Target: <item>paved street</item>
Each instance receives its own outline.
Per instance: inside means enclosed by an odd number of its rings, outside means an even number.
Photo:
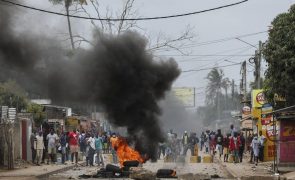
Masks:
[[[230,176],[225,169],[223,165],[216,160],[215,159],[215,163],[189,163],[188,164],[190,156],[188,152],[185,163],[167,163],[163,161],[163,159],[158,160],[156,163],[146,162],[142,167],[155,173],[156,173],[158,169],[171,169],[176,170],[177,174],[177,175],[181,175],[190,173],[197,174],[202,174],[212,176],[219,177],[223,179],[228,179]],[[79,166],[78,168],[74,168],[70,170],[61,173],[55,174],[50,176],[50,179],[78,179],[79,175],[86,174],[94,174],[101,168],[99,167],[91,167]]]

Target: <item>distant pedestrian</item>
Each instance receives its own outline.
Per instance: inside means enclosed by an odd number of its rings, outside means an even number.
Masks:
[[[94,134],[91,134],[87,141],[88,145],[89,143],[88,156],[89,164],[90,166],[94,166],[93,161],[94,163],[93,159],[94,161],[95,147],[95,141]]]
[[[200,151],[202,151],[204,146],[204,141],[205,143],[204,139],[205,141],[205,134],[206,133],[202,132],[200,137],[201,143],[200,141],[201,148],[200,146]]]
[[[60,141],[61,148],[62,160],[62,164],[65,164],[66,158],[66,156],[67,152],[66,154],[67,148],[67,136],[65,132],[63,132],[62,134],[61,132]]]
[[[34,144],[34,148],[36,151],[36,163],[39,167],[41,164],[43,152],[43,149],[45,149],[43,135],[42,136],[42,131],[39,131],[38,135],[36,136],[36,140]]]
[[[59,138],[58,138],[57,134],[54,133],[54,129],[52,128],[49,134],[48,133],[46,140],[47,138],[48,144],[48,159],[47,163],[48,165],[50,160],[52,161],[50,162],[55,162],[56,154],[56,146]]]
[[[207,130],[204,137],[205,152],[206,153],[208,154],[210,151],[210,141],[209,143],[210,139],[209,141],[209,135],[210,131],[208,130]]]
[[[104,152],[102,151],[103,147],[102,138],[98,133],[95,139],[95,146],[96,156],[97,154],[96,159],[96,161],[99,167],[100,165],[103,166],[104,166],[104,162],[102,154]]]
[[[115,146],[118,140],[118,138],[115,133],[113,133],[110,139],[111,145],[111,151],[113,159],[113,163],[117,164],[118,162],[116,150],[115,151]]]
[[[216,144],[217,142],[216,149],[218,150],[219,156],[220,161],[221,159],[221,157],[223,153],[223,145],[222,147],[223,143],[223,134],[222,136],[221,131],[219,128],[217,131],[217,134],[215,138],[216,140]]]
[[[224,162],[228,162],[229,152],[229,148],[230,138],[230,134],[229,133],[224,137],[223,142],[223,150],[224,158]]]
[[[257,134],[255,134],[253,139],[251,145],[253,152],[255,165],[257,166],[258,162],[259,150],[260,145],[260,141],[258,139]]]
[[[189,136],[187,132],[188,131],[185,131],[182,137],[182,141],[183,151],[183,155],[186,156],[187,151],[189,148]]]
[[[209,138],[210,142],[209,144],[210,146],[210,153],[213,155],[215,155],[216,151],[216,136],[215,132],[211,131]]]
[[[233,124],[231,124],[230,127],[230,133],[232,137],[234,137],[234,133],[237,132],[236,129],[235,129]]]
[[[239,148],[241,143],[237,132],[235,132],[233,137],[230,138],[230,145],[229,143],[230,150],[234,158],[234,163],[238,163],[239,159]]]
[[[86,148],[87,144],[86,143],[85,137],[86,139],[86,134],[84,130],[82,130],[80,135],[79,136],[79,141],[80,151],[82,152],[83,156],[85,156]]]
[[[241,144],[240,143],[239,150],[239,159],[241,163],[243,160],[243,156],[245,148],[245,138],[242,131],[241,133],[240,131],[240,136],[239,136]]]
[[[104,132],[102,136],[103,148],[103,153],[109,153],[109,141],[108,143],[109,139],[106,132]]]
[[[75,157],[75,162],[77,165],[78,161],[78,136],[76,132],[76,129],[73,129],[73,131],[69,133],[68,137],[69,139],[69,143],[71,155],[71,161],[73,165],[74,155]]]
[[[31,151],[32,155],[32,163],[35,164],[36,154],[36,148],[35,150],[34,146],[36,139],[36,132],[37,131],[33,130],[32,131],[30,138]]]

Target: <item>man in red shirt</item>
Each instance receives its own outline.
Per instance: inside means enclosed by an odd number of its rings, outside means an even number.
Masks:
[[[239,161],[239,148],[241,144],[240,137],[239,137],[237,132],[234,132],[234,136],[230,138],[230,142],[229,146],[230,150],[231,151],[234,158],[234,163],[238,163]]]
[[[78,159],[78,134],[77,134],[75,129],[73,129],[73,131],[69,133],[68,137],[69,139],[69,143],[71,155],[71,160],[73,164],[74,154],[75,156],[75,162],[77,165]]]

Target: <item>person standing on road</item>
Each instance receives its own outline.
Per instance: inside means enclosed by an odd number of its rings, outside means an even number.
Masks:
[[[224,162],[228,162],[229,149],[230,135],[229,133],[224,137],[223,142],[223,150],[224,158]]]
[[[68,137],[69,139],[69,143],[71,155],[71,161],[73,165],[74,155],[75,157],[75,162],[77,165],[78,161],[78,136],[76,132],[76,129],[73,129],[73,131],[69,133]]]
[[[202,151],[204,146],[204,142],[205,136],[204,132],[202,132],[200,137],[201,143],[200,141],[201,148],[200,146],[200,151]]]
[[[100,165],[103,166],[104,166],[104,163],[102,153],[103,146],[102,139],[101,135],[97,134],[95,140],[95,148],[97,156],[96,157],[96,161],[99,167]]]
[[[117,144],[118,138],[115,133],[112,133],[112,135],[110,139],[111,147],[111,151],[113,159],[113,163],[116,164],[118,163],[117,154],[116,153],[115,146],[116,142]]]
[[[48,144],[48,159],[47,164],[49,164],[49,160],[51,159],[51,162],[55,162],[56,152],[56,146],[58,141],[58,137],[57,134],[54,133],[54,129],[52,127],[51,130],[49,134],[48,133],[46,140],[47,138]]]
[[[234,137],[234,133],[237,132],[236,129],[235,129],[233,124],[231,124],[230,127],[230,133],[232,137]]]
[[[240,136],[239,136],[241,144],[240,143],[239,152],[239,157],[241,163],[243,159],[243,156],[245,148],[245,138],[242,131],[241,133],[240,131]]]
[[[62,132],[60,138],[61,151],[62,157],[62,164],[65,164],[66,159],[66,155],[67,141],[67,136],[65,132]]]
[[[36,139],[36,131],[34,130],[33,129],[30,137],[31,150],[32,156],[32,163],[35,164],[36,154],[36,148],[35,150],[34,146]]]
[[[239,159],[239,148],[241,143],[237,132],[235,132],[233,137],[231,137],[229,147],[230,147],[230,151],[231,151],[234,158],[234,163],[238,163]]]
[[[92,133],[87,141],[87,142],[89,145],[88,156],[89,164],[90,166],[94,166],[93,161],[94,163],[93,159],[94,161],[95,148],[96,150],[95,145],[95,141],[94,134]]]
[[[42,136],[42,131],[39,131],[38,135],[36,136],[36,140],[34,144],[34,148],[36,151],[36,163],[39,167],[41,164],[43,152],[43,149],[45,149],[43,135]]]
[[[216,140],[217,145],[216,146],[217,151],[218,149],[219,156],[219,160],[221,160],[221,157],[223,153],[222,150],[223,152],[223,145],[222,147],[223,143],[223,136],[221,132],[221,129],[218,129],[217,132],[217,134],[215,138]]]
[[[267,140],[263,134],[262,135],[262,131],[259,131],[259,138],[258,139],[260,143],[259,152],[259,159],[262,163],[264,160],[264,147],[265,143]]]
[[[109,149],[108,144],[108,137],[105,131],[102,136],[103,149],[103,153],[109,153],[108,150]]]
[[[183,155],[186,156],[187,151],[189,148],[189,135],[188,137],[187,131],[185,131],[182,138],[183,151]]]
[[[80,151],[84,157],[85,156],[87,155],[85,154],[86,152],[86,147],[87,145],[85,140],[86,136],[86,134],[84,130],[82,130],[81,134],[79,136],[79,141]]]
[[[251,143],[252,150],[253,152],[255,165],[257,166],[258,162],[259,151],[260,149],[259,150],[260,145],[260,141],[258,139],[257,134],[255,134],[253,139]]]

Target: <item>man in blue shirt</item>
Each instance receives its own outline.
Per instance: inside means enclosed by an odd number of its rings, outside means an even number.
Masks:
[[[102,165],[103,167],[104,165],[104,163],[102,154],[103,146],[102,139],[101,135],[97,134],[95,140],[95,147],[97,156],[96,159],[98,166]]]

